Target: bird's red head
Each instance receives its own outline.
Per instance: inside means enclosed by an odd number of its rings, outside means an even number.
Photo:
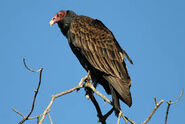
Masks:
[[[62,20],[66,15],[66,11],[62,10],[63,11],[58,12],[51,20],[49,24],[51,25],[49,26],[51,26],[56,23]]]

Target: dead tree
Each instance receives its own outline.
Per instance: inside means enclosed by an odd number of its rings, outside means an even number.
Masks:
[[[112,113],[115,108],[114,107],[111,100],[108,99],[108,98],[98,91],[97,91],[95,87],[94,87],[89,75],[89,71],[87,75],[88,76],[83,77],[77,86],[74,87],[70,89],[52,96],[50,102],[46,108],[43,112],[43,113],[39,115],[34,117],[30,117],[34,109],[36,98],[38,94],[41,83],[42,75],[43,68],[39,68],[41,69],[35,71],[27,66],[24,58],[23,57],[23,61],[26,68],[27,69],[32,72],[36,72],[40,74],[37,88],[38,89],[34,90],[34,96],[32,104],[32,106],[29,113],[26,116],[18,111],[16,109],[12,108],[16,113],[23,117],[22,121],[19,122],[19,124],[23,124],[26,120],[37,119],[37,124],[42,124],[46,116],[46,114],[49,118],[51,124],[53,124],[51,117],[49,113],[51,111],[51,107],[53,104],[56,98],[60,97],[67,94],[74,92],[72,91],[77,91],[81,89],[84,89],[86,92],[86,97],[91,100],[96,109],[98,118],[99,118],[99,122],[103,123],[101,124],[106,124],[106,120]],[[101,109],[95,97],[94,98],[94,93],[101,97],[102,99],[111,105],[112,105],[112,109],[109,111],[104,115],[102,114]],[[149,115],[148,118],[141,124],[145,124],[148,123],[151,118],[154,114],[155,112],[160,106],[164,101],[163,99],[160,101],[158,103],[156,98],[154,98],[155,107],[154,107],[152,111]],[[174,102],[171,100],[165,102],[168,104],[166,111],[164,124],[167,124],[167,122],[170,106],[178,102],[181,98],[183,94],[184,90],[183,88],[178,99]],[[129,122],[132,124],[137,124],[132,120],[127,117],[128,116],[123,115],[123,113],[120,109],[119,111],[118,109],[119,113],[117,121],[117,124],[121,124],[120,123],[121,116],[127,124],[128,121]]]

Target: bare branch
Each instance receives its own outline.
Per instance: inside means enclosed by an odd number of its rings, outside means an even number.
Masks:
[[[39,117],[37,117],[37,124],[39,124]]]
[[[36,71],[30,68],[26,65],[25,58],[23,58],[23,60],[25,67],[29,70],[33,72],[40,72],[39,81],[37,88],[35,91],[34,99],[33,100],[31,109],[29,113],[25,118],[24,116],[24,119],[20,122],[18,123],[20,124],[24,123],[24,121],[28,119],[32,112],[33,112],[36,98],[40,87],[42,76],[42,74],[43,68],[40,68],[40,69]]]
[[[166,112],[165,120],[165,124],[167,124],[167,121],[169,110],[171,103],[170,105],[171,101],[170,99],[168,103],[167,101],[168,104]]]
[[[86,94],[88,94],[90,99],[94,105],[98,114],[97,115],[99,119],[99,122],[103,123],[101,124],[106,124],[106,119],[104,119],[104,116],[103,116],[100,108],[98,103],[95,98],[93,94],[93,91],[89,88],[85,88],[86,92]]]
[[[173,103],[171,99],[168,101],[166,101],[168,104],[165,117],[165,124],[167,124],[167,120],[169,111],[171,105],[177,103],[181,98],[184,92],[184,89],[182,89],[181,93],[178,99],[174,102]]]
[[[153,110],[150,114],[149,117],[141,124],[146,124],[151,118],[155,112],[164,101],[165,100],[161,100],[160,102],[156,104],[155,108]],[[155,99],[154,101],[156,101]]]
[[[104,119],[106,120],[112,113],[114,111],[114,107],[104,115]]]
[[[178,102],[181,98],[184,92],[184,88],[183,88],[179,97],[175,102],[169,102],[167,101],[168,104],[174,104]]]
[[[117,124],[120,124],[120,119],[122,114],[120,110],[118,117]]]
[[[25,118],[25,117],[22,113],[18,111],[14,108],[12,108],[14,112],[15,112],[24,118]],[[39,116],[30,117],[26,120],[29,120],[41,117],[43,115],[37,115]]]
[[[127,117],[125,116],[126,119],[132,124],[136,124],[136,123]]]
[[[155,96],[154,99],[155,105],[157,105],[157,100]]]
[[[53,124],[51,117],[49,113],[49,111],[47,114],[49,118],[50,122],[50,124]]]
[[[32,72],[39,72],[42,71],[40,70],[44,68],[40,68],[39,70],[36,70],[36,71],[30,68],[26,65],[25,58],[23,58],[23,61],[25,68]]]
[[[125,122],[127,123],[127,120],[123,114],[124,113],[120,110],[121,115]]]
[[[12,108],[14,112],[15,112],[20,115],[24,118],[26,117],[21,113],[13,108]]]

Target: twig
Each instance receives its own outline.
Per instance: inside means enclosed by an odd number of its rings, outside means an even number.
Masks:
[[[170,105],[171,101],[170,99],[168,103],[167,101],[168,104],[165,117],[165,124],[167,124],[167,121],[169,110],[171,103]]]
[[[104,120],[105,120],[111,115],[114,110],[114,107],[104,115]]]
[[[37,117],[37,124],[39,124],[39,117]]]
[[[179,97],[175,102],[171,102],[169,103],[168,101],[166,102],[170,104],[174,104],[178,102],[181,98],[184,92],[184,88],[183,88]]]
[[[146,124],[151,118],[155,112],[164,101],[165,100],[161,100],[160,102],[156,104],[156,102],[155,103],[156,105],[152,112],[151,112],[149,116],[142,124]],[[155,99],[154,97],[154,101],[156,101]]]
[[[52,96],[52,98],[49,104],[45,110],[44,111],[42,115],[42,117],[39,123],[40,124],[42,124],[43,120],[44,120],[46,115],[48,111],[51,107],[55,99],[66,94],[73,92],[75,90],[79,89],[83,87],[82,85],[79,85],[75,87],[66,91],[60,93]],[[81,80],[79,84],[82,84],[88,77],[88,75],[83,78]]]
[[[24,65],[26,68],[27,69],[32,72],[39,72],[44,68],[40,68],[39,70],[36,70],[36,71],[30,68],[26,65],[25,58],[23,58],[23,61]]]
[[[136,123],[127,117],[122,114],[124,113],[120,110],[118,117],[117,124],[121,123],[120,122],[121,117],[125,120],[126,124],[128,120],[131,124],[136,124]]]
[[[36,72],[40,72],[39,81],[37,88],[35,91],[34,99],[33,100],[31,109],[29,113],[25,118],[24,116],[24,119],[20,122],[18,123],[20,124],[24,123],[24,121],[28,119],[32,112],[33,112],[36,98],[40,87],[42,76],[42,74],[43,68],[40,68],[40,69],[36,71],[30,68],[26,65],[25,58],[23,58],[23,61],[25,66],[29,71]]]
[[[12,108],[14,112],[15,112],[20,115],[24,118],[26,117],[21,113],[13,108]]]
[[[37,118],[37,124],[39,124],[39,120],[40,120],[38,116]]]
[[[50,122],[50,124],[53,124],[51,117],[49,113],[49,111],[47,114],[49,118]]]
[[[97,91],[93,85],[89,82],[86,82],[84,85],[84,87],[88,87],[92,89],[93,93],[94,92],[99,96],[105,100],[103,101],[105,101],[112,105],[112,102],[106,97],[98,91]]]
[[[14,108],[12,108],[14,112],[15,112],[24,118],[25,118],[25,117],[22,113],[18,111]],[[37,115],[39,116],[30,117],[26,120],[29,120],[41,117],[43,115]]]
[[[120,119],[122,114],[120,110],[118,117],[117,124],[120,124]]]
[[[125,122],[127,123],[127,120],[123,114],[124,113],[120,110],[121,115]]]
[[[182,89],[181,93],[178,99],[174,102],[173,103],[171,99],[168,101],[166,101],[168,104],[165,117],[165,124],[167,124],[167,120],[169,111],[171,105],[177,103],[181,98],[184,92],[184,89]]]
[[[157,105],[157,100],[155,96],[154,99],[155,105]]]
[[[125,116],[126,119],[132,124],[136,124],[136,123],[127,117]]]

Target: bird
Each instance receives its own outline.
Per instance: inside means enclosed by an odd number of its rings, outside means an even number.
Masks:
[[[112,95],[112,101],[116,115],[118,115],[121,109],[119,100],[123,101],[126,105],[127,104],[130,108],[132,104],[132,99],[130,89],[131,85],[131,81],[125,61],[126,57],[130,63],[133,64],[132,60],[131,60],[126,51],[122,49],[118,42],[111,31],[99,20],[83,15],[77,15],[74,11],[70,10],[62,10],[56,13],[49,23],[51,27],[56,22],[62,33],[67,39],[70,47],[72,51],[75,55],[85,70],[90,73],[91,79],[94,84],[98,84],[102,85],[106,92],[108,94]]]

